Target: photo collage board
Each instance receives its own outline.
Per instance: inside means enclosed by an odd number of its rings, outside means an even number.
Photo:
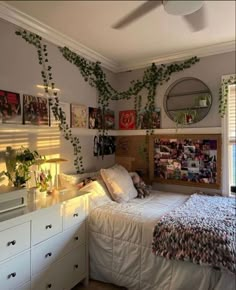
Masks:
[[[221,149],[221,135],[214,134],[208,135],[200,134],[202,135],[173,135],[151,136],[149,145],[150,151],[150,177],[153,181],[157,181],[161,183],[169,183],[192,186],[205,187],[220,188]]]

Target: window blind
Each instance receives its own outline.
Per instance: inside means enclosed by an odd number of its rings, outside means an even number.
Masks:
[[[230,87],[229,85],[228,103],[228,135],[229,143],[232,144],[236,144],[236,85],[231,85]]]

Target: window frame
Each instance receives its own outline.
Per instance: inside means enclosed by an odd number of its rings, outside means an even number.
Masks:
[[[232,162],[229,157],[230,157],[230,147],[229,143],[228,126],[228,106],[227,106],[225,114],[223,118],[222,119],[222,165],[222,195],[226,196],[230,196],[231,194],[231,190],[230,177],[231,171],[230,167],[232,167]],[[232,75],[228,75],[222,76],[222,81],[227,80],[231,77],[235,77],[236,75],[234,74],[230,74]],[[228,93],[229,94],[230,93],[230,89],[229,88]]]

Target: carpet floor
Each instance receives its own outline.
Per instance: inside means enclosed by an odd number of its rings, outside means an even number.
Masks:
[[[114,284],[109,284],[93,280],[90,280],[89,283],[88,287],[83,286],[82,284],[78,284],[77,286],[72,289],[74,290],[126,290],[126,288],[113,285]]]

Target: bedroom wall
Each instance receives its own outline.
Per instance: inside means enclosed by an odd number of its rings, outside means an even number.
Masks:
[[[163,105],[163,100],[165,92],[170,85],[177,80],[184,77],[195,77],[205,82],[212,92],[213,98],[213,102],[210,110],[207,116],[202,120],[195,124],[189,125],[186,127],[196,127],[200,128],[209,127],[221,127],[221,119],[218,110],[218,93],[221,82],[221,76],[235,73],[235,52],[230,52],[201,58],[199,62],[190,68],[178,73],[172,75],[171,79],[168,82],[157,88],[156,97],[156,106],[161,108],[161,128],[175,128],[175,124],[166,114]],[[120,90],[124,90],[128,88],[131,80],[136,79],[141,79],[143,75],[144,69],[137,70],[121,73],[117,75],[117,85]],[[156,189],[168,191],[175,191],[186,193],[191,193],[197,190],[203,190],[209,192],[220,192],[220,190],[203,189],[194,187],[159,184],[155,183],[154,186]],[[133,100],[126,101],[118,101],[117,106],[117,111],[134,108]],[[145,100],[145,92],[143,92],[143,97]],[[117,120],[117,127],[118,125],[118,118]]]
[[[26,94],[38,95],[43,94],[43,90],[36,87],[37,84],[42,84],[40,69],[37,58],[37,53],[35,48],[27,43],[20,37],[15,35],[16,26],[0,19],[0,33],[1,37],[0,56],[0,89],[15,92],[19,92],[21,95]],[[60,134],[56,128],[52,128],[42,129],[37,126],[35,128],[25,129],[23,125],[7,128],[0,125],[0,152],[4,151],[6,146],[18,147],[23,145],[32,149],[37,149],[42,155],[55,156],[60,156],[69,160],[61,164],[61,172],[75,172],[73,162],[74,158],[73,154],[72,147],[67,141],[60,137]],[[64,102],[82,104],[93,107],[97,107],[97,91],[84,81],[76,67],[72,65],[64,59],[56,46],[49,43],[48,46],[49,56],[49,60],[52,65],[54,79],[57,87],[61,90],[59,94],[60,100]],[[84,165],[86,171],[95,170],[104,167],[108,167],[114,163],[114,155],[105,156],[103,160],[93,156],[93,136],[84,136],[80,135],[80,139],[82,146],[82,153],[84,157]],[[108,71],[106,71],[109,81],[115,85],[115,75]],[[4,168],[3,153],[0,156],[0,171]],[[74,129],[74,135],[82,134],[76,129]],[[111,110],[115,105],[111,103]]]

